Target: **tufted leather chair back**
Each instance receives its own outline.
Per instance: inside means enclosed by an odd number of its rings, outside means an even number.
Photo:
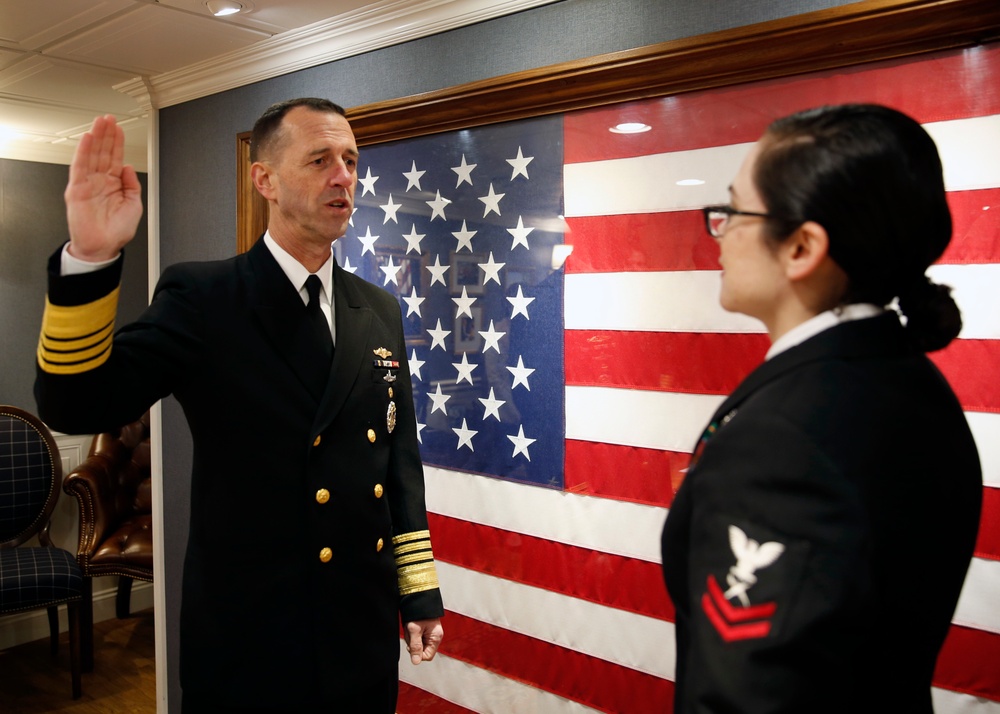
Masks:
[[[152,509],[150,475],[149,413],[142,418],[115,431],[96,435],[86,462],[87,470],[74,472],[73,477],[90,478],[94,480],[94,493],[103,496],[104,502],[94,507],[94,521],[86,547],[82,541],[80,553],[93,556],[98,545],[123,524],[134,520],[139,516],[150,516]],[[146,521],[137,521],[136,525],[141,528]],[[122,538],[135,534],[119,533]],[[72,482],[67,478],[67,491]]]
[[[77,559],[84,576],[82,621],[84,671],[90,671],[93,664],[92,578],[96,576],[119,575],[116,611],[119,618],[128,616],[132,579],[153,581],[153,555],[149,412],[138,420],[113,431],[95,435],[88,457],[66,477],[62,488],[77,499],[79,505],[80,531]]]

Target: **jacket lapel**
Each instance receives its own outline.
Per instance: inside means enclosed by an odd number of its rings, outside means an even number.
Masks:
[[[273,349],[297,376],[302,383],[319,401],[320,393],[310,376],[315,374],[315,340],[308,321],[304,302],[261,239],[246,253],[254,276],[250,282],[251,308],[267,341]]]
[[[335,263],[334,270],[334,289],[336,332],[336,343],[330,378],[327,383],[317,420],[323,428],[333,419],[342,407],[352,387],[364,368],[365,353],[373,315],[371,310],[355,289],[349,283],[349,275]]]

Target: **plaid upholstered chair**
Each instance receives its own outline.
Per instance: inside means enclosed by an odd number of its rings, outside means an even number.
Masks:
[[[73,699],[81,696],[81,669],[79,627],[79,607],[82,595],[82,574],[74,556],[65,550],[52,546],[49,536],[49,521],[59,495],[62,477],[61,461],[57,447],[49,430],[37,417],[15,407],[0,406],[0,615],[45,608],[48,612],[51,648],[54,657],[58,651],[58,605],[67,604],[69,621]],[[21,545],[37,535],[40,546],[31,547]]]

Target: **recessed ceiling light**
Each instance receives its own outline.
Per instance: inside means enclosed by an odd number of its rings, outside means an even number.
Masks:
[[[676,185],[681,186],[694,186],[706,184],[704,180],[693,178],[688,179],[684,179],[676,181]]]
[[[625,134],[641,133],[649,131],[652,127],[646,124],[637,122],[624,122],[610,128],[609,131],[614,133]]]
[[[215,16],[220,17],[239,13],[244,10],[244,4],[233,0],[206,0],[205,4],[211,13]]]

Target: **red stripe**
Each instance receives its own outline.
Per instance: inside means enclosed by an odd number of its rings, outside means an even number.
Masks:
[[[674,611],[663,582],[660,565],[555,542],[436,514],[429,513],[429,520],[436,559],[473,570],[607,606],[663,620],[673,621]]]
[[[567,385],[584,386],[604,386],[698,394],[727,395],[762,361],[770,343],[766,334],[748,334],[566,330],[565,335],[565,377]]]
[[[975,556],[982,558],[1000,561],[1000,488],[984,487],[983,492],[982,514],[980,522],[979,531],[975,549]]]
[[[574,248],[565,265],[566,273],[678,271],[683,270],[719,270],[719,248],[706,232],[701,211],[676,211],[670,212],[578,217],[566,218],[567,230],[564,240]]]
[[[701,600],[702,609],[720,637],[727,642],[732,642],[753,639],[760,639],[766,637],[770,632],[771,622],[758,622],[735,625],[727,622],[708,593],[704,593]]]
[[[953,220],[953,238],[948,248],[938,262],[949,264],[999,263],[1000,259],[1000,187],[991,189],[950,192],[947,197]]]
[[[661,714],[672,711],[673,685],[670,681],[598,659],[578,652],[484,623],[449,611],[445,618],[447,634],[442,646],[441,653],[500,675],[558,695],[604,712],[638,714]],[[664,658],[673,643],[663,642]],[[514,711],[501,706],[499,710]]]
[[[566,242],[574,247],[565,264],[566,273],[639,272],[695,270],[719,270],[717,244],[706,234],[701,211],[669,211],[658,213],[573,217],[567,218]],[[980,190],[948,192],[948,201],[953,220],[953,238],[938,264],[975,264],[1000,262],[1000,187]]]
[[[473,710],[455,704],[400,680],[396,710],[396,714],[474,714]]]
[[[707,579],[707,591],[713,601],[718,607],[719,611],[728,623],[736,622],[743,623],[755,620],[770,618],[777,612],[777,606],[774,601],[745,607],[736,607],[729,602],[714,576],[710,574]]]
[[[997,668],[1000,661],[1000,635],[972,628],[953,625],[950,629],[938,658],[933,680],[935,686],[989,699],[1000,702],[1000,679],[997,675]]]
[[[928,355],[947,379],[964,409],[970,411],[998,413],[1000,409],[1000,386],[995,365],[1000,365],[1000,340],[973,340],[959,339],[954,341],[946,348]]]
[[[690,460],[690,454],[686,453],[566,439],[564,489],[569,492],[664,507],[669,507],[674,494],[679,487]]]
[[[565,115],[565,162],[571,163],[628,157],[736,143],[756,141],[772,119],[809,107],[848,102],[875,102],[895,107],[924,123],[1000,113],[1000,96],[995,87],[996,76],[1000,75],[1000,46],[994,45],[968,50],[949,51],[913,60],[896,60],[749,84],[623,104]],[[639,121],[654,127],[650,132],[626,135],[610,133],[607,129],[625,121]]]

